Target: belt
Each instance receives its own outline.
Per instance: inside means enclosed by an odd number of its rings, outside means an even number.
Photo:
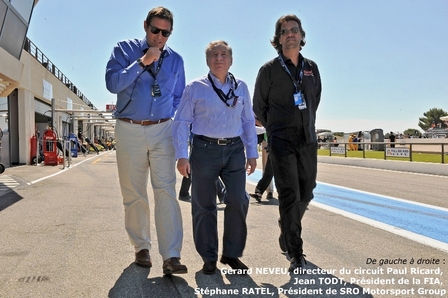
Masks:
[[[227,138],[212,138],[201,135],[195,135],[195,137],[204,141],[218,144],[219,145],[225,145],[233,143],[241,139],[239,138],[241,137]]]
[[[118,118],[119,120],[127,122],[134,124],[138,124],[144,126],[145,126],[162,123],[167,121],[172,118],[164,118],[156,121],[148,120],[144,120],[138,121],[127,118]]]

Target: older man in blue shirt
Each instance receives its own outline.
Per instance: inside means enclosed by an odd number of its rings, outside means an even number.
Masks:
[[[117,108],[114,115],[117,120],[115,131],[118,172],[125,211],[125,226],[136,253],[135,262],[140,266],[151,267],[152,263],[149,253],[151,247],[150,226],[150,215],[147,189],[149,170],[151,169],[151,182],[154,192],[155,208],[154,212],[159,249],[164,261],[162,268],[164,274],[187,273],[187,268],[179,262],[183,238],[181,211],[176,197],[175,188],[176,179],[174,149],[172,138],[172,118],[178,106],[185,84],[184,62],[181,56],[166,45],[167,41],[173,30],[173,17],[171,12],[163,7],[156,7],[149,12],[144,24],[146,38],[121,41],[116,45],[107,64],[106,73],[106,84],[109,91],[117,94]]]
[[[180,173],[186,178],[191,173],[192,183],[192,203],[193,231],[196,248],[204,262],[203,273],[211,274],[215,273],[218,256],[217,214],[215,180],[220,177],[226,188],[224,219],[223,253],[220,261],[243,274],[249,268],[239,260],[245,247],[247,232],[246,221],[249,199],[245,191],[246,175],[254,172],[258,156],[255,123],[248,86],[241,80],[234,77],[228,70],[232,64],[232,48],[224,41],[216,41],[209,44],[206,50],[206,60],[210,70],[208,75],[197,79],[188,84],[184,92],[174,121],[173,136],[176,151],[177,167]],[[190,158],[188,160],[188,142],[190,129],[194,135]]]

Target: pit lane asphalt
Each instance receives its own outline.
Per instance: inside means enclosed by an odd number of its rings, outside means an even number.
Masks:
[[[339,281],[339,268],[365,265],[365,259],[376,255],[395,256],[402,251],[406,256],[429,255],[441,255],[439,251],[311,206],[304,219],[304,237],[308,263],[307,269],[327,269],[332,273],[290,276],[284,272],[289,263],[278,247],[277,200],[257,202],[251,200],[248,218],[248,243],[242,260],[255,271],[245,277],[225,272],[226,266],[217,263],[221,271],[212,276],[206,276],[201,273],[202,262],[196,252],[192,240],[190,203],[180,202],[184,223],[184,242],[181,261],[189,267],[189,274],[167,277],[162,276],[161,261],[157,251],[157,237],[152,224],[153,246],[151,253],[154,265],[150,270],[133,265],[133,251],[123,227],[123,210],[116,171],[115,152],[103,152],[99,155],[76,158],[71,167],[64,169],[60,166],[22,166],[9,168],[3,173],[21,183],[2,195],[0,200],[7,203],[0,210],[0,265],[0,297],[211,297],[213,291],[222,293],[212,297],[297,297],[299,290],[317,292],[300,297],[329,297],[322,292],[334,289],[339,294],[341,289],[362,290],[362,286],[355,284],[297,284],[320,278]],[[221,232],[224,206],[219,205],[219,228]],[[240,294],[232,295],[223,291],[236,291]],[[251,191],[255,185],[249,184],[247,190]],[[149,186],[150,201],[152,201],[152,190]],[[373,297],[366,294],[355,297]],[[176,186],[180,186],[180,176]]]

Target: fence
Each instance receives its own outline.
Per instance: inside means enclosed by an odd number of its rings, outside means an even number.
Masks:
[[[448,139],[432,139],[429,141],[423,141],[426,139],[418,139],[418,141],[413,141],[413,139],[408,139],[404,140],[399,140],[395,143],[385,142],[347,142],[329,143],[323,142],[319,143],[319,149],[329,150],[329,156],[339,156],[350,157],[347,155],[351,154],[351,157],[359,157],[362,153],[362,158],[369,158],[365,156],[370,152],[379,152],[383,151],[383,159],[391,158],[396,159],[404,158],[414,162],[414,155],[425,153],[437,156],[440,156],[441,163],[445,163],[446,157],[448,153]],[[353,152],[362,152],[357,154]]]

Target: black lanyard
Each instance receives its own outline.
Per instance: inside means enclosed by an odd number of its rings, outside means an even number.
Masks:
[[[226,95],[222,90],[217,88],[214,83],[212,77],[208,73],[208,78],[211,83],[214,90],[221,100],[229,107],[230,107],[234,108],[237,102],[238,98],[238,96],[236,96],[234,92],[237,88],[237,84],[236,80],[233,75],[230,72],[228,73],[231,79],[234,84],[234,90],[232,87]],[[232,105],[228,104],[227,101],[233,98],[234,99]]]
[[[154,79],[155,81],[162,65],[164,56],[166,52],[164,49],[161,54],[159,60],[158,65],[154,73],[150,67],[151,66],[146,66],[146,69],[151,75]]]
[[[299,73],[299,80],[297,81],[294,79],[287,66],[286,66],[284,61],[281,55],[279,55],[278,58],[283,68],[288,74],[293,82],[295,89],[296,93],[300,91],[301,87],[302,80],[303,74],[304,65],[304,61],[302,58],[301,69]]]

